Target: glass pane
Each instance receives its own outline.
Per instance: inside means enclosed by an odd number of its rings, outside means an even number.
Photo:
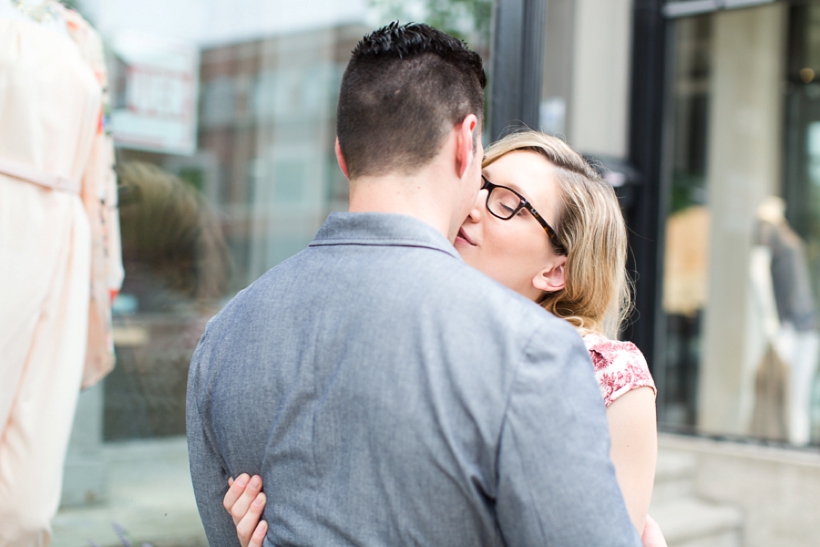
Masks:
[[[111,128],[115,137],[125,282],[113,308],[117,366],[101,385],[82,395],[67,460],[62,507],[54,523],[53,546],[108,545],[149,542],[157,547],[206,545],[188,475],[185,435],[185,398],[188,364],[206,323],[230,298],[273,266],[306,247],[329,212],[347,208],[347,182],[337,166],[334,152],[336,104],[339,84],[351,50],[366,32],[398,18],[430,23],[467,41],[488,63],[492,0],[421,1],[409,4],[391,0],[289,2],[261,0],[230,2],[171,0],[141,2],[82,0],[73,3],[101,33],[106,48],[111,98]]]
[[[787,31],[788,7],[777,5],[724,12],[674,21],[669,99],[669,143],[664,161],[669,191],[662,301],[665,322],[661,326],[661,423],[665,428],[713,435],[750,437],[772,442],[806,445],[811,441],[811,403],[820,344],[816,320],[816,257],[814,229],[816,192],[812,184],[814,130],[811,103],[796,95],[809,97],[813,78],[807,78],[812,56],[806,55],[792,77],[790,125],[799,119],[799,129],[789,128],[787,154],[784,158],[782,100],[787,40],[798,40],[793,23],[790,37]],[[813,42],[806,30],[799,42],[812,52]],[[783,163],[792,165],[783,184]],[[802,157],[792,158],[798,149]]]

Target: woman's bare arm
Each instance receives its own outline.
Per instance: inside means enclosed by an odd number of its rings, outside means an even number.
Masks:
[[[657,427],[654,391],[649,387],[642,387],[630,391],[616,399],[607,409],[607,415],[611,440],[611,458],[615,466],[617,479],[622,491],[632,521],[639,533],[643,532],[652,494],[657,457]]]

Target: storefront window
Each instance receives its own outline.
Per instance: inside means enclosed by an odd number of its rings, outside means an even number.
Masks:
[[[816,194],[812,182],[813,164],[811,115],[812,53],[819,53],[809,20],[819,4],[811,3],[795,9],[780,3],[680,19],[673,21],[665,174],[668,191],[662,307],[664,314],[660,335],[661,424],[668,429],[712,435],[749,438],[802,446],[816,441],[816,373],[818,358],[816,267],[813,228],[818,213],[812,204]],[[786,110],[783,99],[786,59],[801,67],[790,72]],[[802,44],[798,62],[796,47],[787,56],[787,42]],[[805,11],[802,17],[793,17],[788,26],[789,9]]]
[[[489,63],[491,0],[405,3],[379,0],[346,2],[317,0],[306,3],[245,0],[238,2],[198,2],[179,0],[140,2],[82,0],[73,4],[97,27],[105,42],[111,94],[111,127],[116,145],[125,282],[113,309],[117,366],[104,382],[81,397],[67,462],[62,508],[54,522],[54,546],[137,544],[187,546],[206,545],[190,486],[185,438],[185,399],[188,364],[206,323],[230,298],[275,265],[306,247],[329,212],[347,207],[347,183],[337,165],[334,152],[336,103],[340,80],[351,51],[365,32],[396,19],[427,21],[466,40]]]

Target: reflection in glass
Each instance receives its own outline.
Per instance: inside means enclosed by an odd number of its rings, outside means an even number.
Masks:
[[[122,196],[120,207],[124,262],[128,277],[123,286],[117,317],[115,335],[118,347],[118,366],[105,383],[106,409],[104,427],[104,440],[116,440],[184,434],[185,412],[184,405],[188,363],[207,320],[218,308],[220,300],[225,296],[232,262],[226,246],[219,219],[200,191],[193,184],[150,163],[134,161],[121,163],[118,172]]]

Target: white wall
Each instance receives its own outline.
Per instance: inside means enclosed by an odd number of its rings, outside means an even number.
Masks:
[[[606,155],[623,158],[627,155],[632,18],[632,0],[575,0],[573,48],[572,92],[569,104],[568,127],[567,136],[570,144],[583,153]]]

